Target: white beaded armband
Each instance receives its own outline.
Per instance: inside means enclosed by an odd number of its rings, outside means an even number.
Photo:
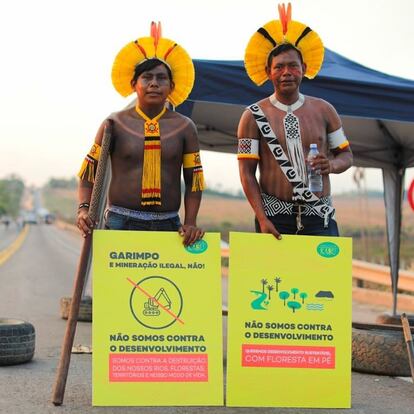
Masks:
[[[343,149],[349,146],[349,143],[345,135],[342,127],[337,130],[328,134],[328,137],[329,149],[334,149],[336,148]]]
[[[259,154],[259,140],[255,139],[247,138],[240,138],[238,141],[238,149],[237,158],[240,159],[260,159]]]

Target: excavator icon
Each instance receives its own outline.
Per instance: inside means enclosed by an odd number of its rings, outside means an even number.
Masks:
[[[156,294],[153,298],[149,298],[144,304],[143,314],[146,316],[159,316],[160,312],[159,308],[160,304],[166,309],[171,309],[172,302],[169,297],[164,288],[160,288]]]

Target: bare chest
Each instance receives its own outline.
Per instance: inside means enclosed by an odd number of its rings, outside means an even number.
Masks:
[[[289,114],[276,108],[269,108],[264,111],[266,116],[282,147],[286,150],[286,146],[287,140],[294,139],[301,139],[302,145],[304,150],[305,158],[311,143],[316,143],[320,152],[328,153],[327,136],[327,123],[322,114],[308,109],[302,108]]]
[[[113,158],[126,163],[142,163],[144,155],[144,144],[145,140],[144,129],[144,120],[133,120],[129,122],[115,123],[114,134],[114,143],[112,153]],[[159,122],[160,130],[161,156],[162,161],[181,161],[183,150],[183,138],[178,134],[174,134],[167,122]]]

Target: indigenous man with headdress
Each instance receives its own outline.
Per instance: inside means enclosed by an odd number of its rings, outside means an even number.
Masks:
[[[251,37],[245,52],[245,66],[247,73],[256,85],[261,85],[269,79],[274,87],[274,94],[250,106],[242,115],[238,129],[238,153],[240,177],[245,194],[256,215],[256,232],[271,233],[280,240],[281,233],[309,235],[339,235],[331,200],[329,174],[342,173],[352,165],[352,153],[342,127],[340,118],[332,105],[322,99],[302,95],[299,90],[303,77],[314,78],[321,68],[324,52],[324,47],[318,35],[304,24],[291,20],[291,4],[287,7],[279,5],[280,20],[269,21]],[[323,184],[322,192],[313,194],[308,188],[306,161],[311,144],[317,144],[319,154],[308,167],[321,171]],[[259,165],[260,176],[259,181],[254,176]]]
[[[137,96],[136,105],[108,116],[113,123],[113,131],[110,155],[112,176],[109,188],[105,225],[107,229],[126,230],[179,231],[186,246],[203,237],[204,232],[195,225],[204,184],[196,127],[191,120],[167,108],[167,102],[174,107],[183,102],[191,91],[194,81],[194,69],[192,60],[184,49],[173,41],[162,37],[160,24],[151,23],[151,36],[141,38],[127,44],[116,56],[112,71],[112,81],[116,90],[125,97],[135,92]],[[91,150],[85,159],[79,174],[80,180],[78,190],[79,203],[77,222],[79,228],[85,237],[94,224],[88,214],[89,206],[106,120],[99,129]],[[178,215],[181,199],[181,170],[182,166],[185,186],[184,202],[185,212],[183,225]]]

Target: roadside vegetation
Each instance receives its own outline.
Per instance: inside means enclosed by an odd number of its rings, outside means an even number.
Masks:
[[[11,175],[3,179],[0,179],[0,217],[7,216],[16,219],[19,214],[21,202],[25,186],[23,181],[19,177],[15,175]]]
[[[61,178],[51,178],[42,189],[42,200],[45,207],[59,219],[72,224],[75,222],[75,216],[77,205],[76,195],[77,181],[75,177],[67,179]]]
[[[363,196],[354,192],[335,196],[334,200],[341,236],[353,238],[353,258],[385,265],[389,265],[384,204],[381,192],[369,192]],[[254,217],[250,206],[242,194],[235,195],[208,188],[204,193],[198,220],[198,224],[208,232],[220,232],[222,239],[228,242],[230,231],[254,232]],[[77,182],[75,177],[68,179],[60,179],[52,178],[42,190],[44,205],[59,218],[70,223],[74,224],[77,204],[76,197]],[[408,202],[404,200],[403,209],[401,247],[401,268],[405,269],[414,270],[414,213],[409,207]]]
[[[383,265],[389,265],[385,209],[382,193],[378,192],[369,192],[366,194],[349,193],[334,197],[334,204],[336,208],[341,236],[352,237],[353,241],[353,258]],[[402,269],[414,270],[414,214],[405,198],[403,201],[401,235],[400,258],[400,265]]]

